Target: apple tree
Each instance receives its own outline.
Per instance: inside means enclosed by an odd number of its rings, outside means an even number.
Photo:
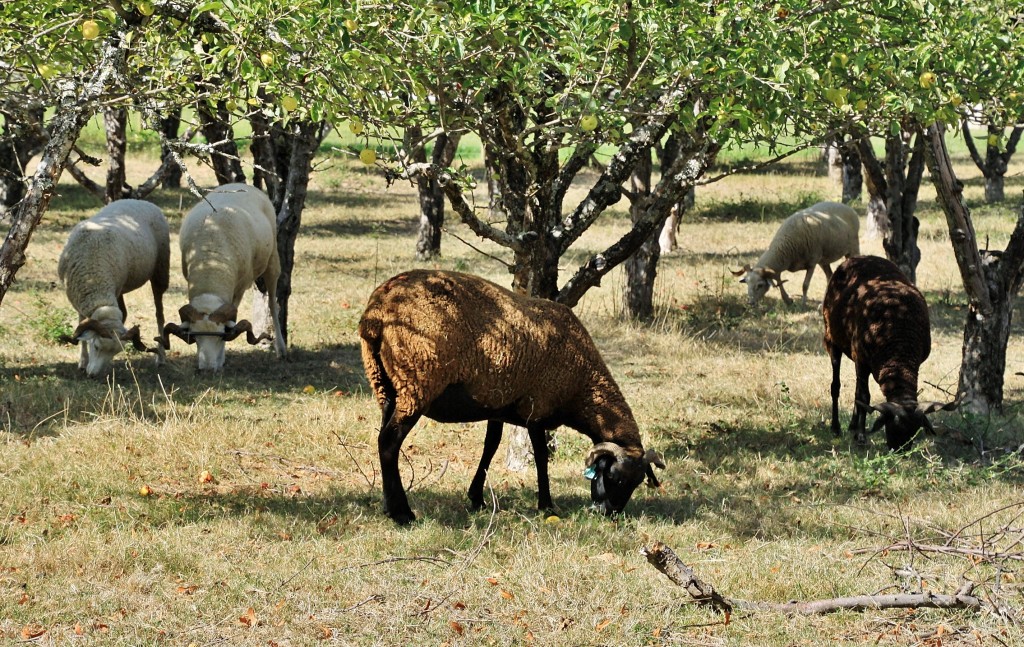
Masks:
[[[0,15],[0,104],[5,106],[5,129],[16,123],[31,123],[29,113],[7,116],[6,106],[23,105],[46,114],[42,129],[47,137],[35,173],[26,180],[24,196],[11,210],[11,228],[0,252],[0,302],[25,259],[24,252],[64,170],[74,163],[73,151],[81,130],[94,117],[105,112],[132,110],[141,114],[145,126],[157,132],[167,131],[167,120],[193,109],[208,140],[204,145],[165,139],[166,157],[182,165],[196,157],[212,163],[220,180],[243,179],[230,124],[244,118],[253,124],[254,179],[264,185],[278,210],[280,252],[287,267],[278,291],[286,311],[292,256],[312,160],[327,122],[345,118],[347,84],[334,66],[339,49],[326,50],[321,46],[326,35],[342,45],[347,39],[345,23],[352,7],[340,4],[325,8],[320,2],[273,3],[268,1],[226,2],[114,1],[102,3],[12,0]]]

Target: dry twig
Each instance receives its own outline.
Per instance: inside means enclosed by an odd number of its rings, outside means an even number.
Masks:
[[[790,614],[815,615],[835,612],[843,610],[862,611],[876,609],[915,608],[968,609],[979,610],[986,606],[982,600],[972,595],[974,585],[969,583],[953,595],[942,595],[929,592],[888,595],[865,595],[809,601],[805,602],[793,601],[782,603],[761,602],[726,598],[698,578],[692,569],[680,560],[671,548],[658,541],[641,551],[649,562],[676,584],[686,589],[698,604],[708,604],[725,612],[727,618],[733,609],[753,611],[766,611]]]

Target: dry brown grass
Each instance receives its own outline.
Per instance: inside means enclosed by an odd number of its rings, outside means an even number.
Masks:
[[[177,342],[160,371],[138,353],[121,360],[112,381],[90,381],[77,374],[77,351],[47,340],[74,316],[56,281],[56,260],[69,227],[98,206],[67,183],[31,243],[28,262],[0,309],[0,642],[30,639],[53,644],[463,644],[624,645],[1013,644],[1024,635],[990,613],[885,611],[806,618],[737,614],[729,625],[695,605],[644,562],[637,549],[654,538],[664,541],[728,596],[765,600],[812,599],[920,585],[894,575],[894,567],[913,566],[931,590],[952,593],[963,576],[980,581],[986,594],[1021,606],[1015,562],[1003,569],[956,556],[860,553],[901,539],[941,536],[1003,506],[1014,506],[968,531],[988,535],[1006,525],[1020,531],[1021,479],[1017,454],[1003,452],[1020,442],[1021,355],[1018,324],[1010,346],[1005,415],[985,422],[950,413],[938,421],[939,435],[905,458],[885,455],[879,438],[867,452],[832,438],[827,428],[829,365],[821,346],[822,275],[811,285],[812,305],[785,309],[774,294],[765,307],[751,312],[729,270],[757,257],[782,217],[811,200],[836,195],[827,178],[803,170],[736,177],[698,190],[698,205],[680,231],[681,250],[664,259],[657,284],[658,318],[647,328],[619,321],[621,274],[615,272],[577,308],[627,394],[649,444],[667,454],[664,492],[638,492],[622,520],[601,519],[587,512],[588,488],[580,473],[586,439],[564,430],[552,466],[552,490],[562,518],[551,524],[535,511],[535,475],[509,473],[495,460],[492,511],[469,513],[464,496],[482,445],[483,426],[421,423],[406,444],[402,470],[421,520],[409,528],[396,528],[382,513],[375,444],[378,409],[367,393],[354,330],[364,301],[377,282],[412,265],[416,204],[408,187],[385,188],[381,179],[340,162],[316,177],[299,242],[291,307],[291,361],[279,364],[268,351],[232,345],[223,375],[196,375],[194,351]],[[918,275],[934,314],[934,352],[923,368],[922,398],[943,400],[956,385],[964,300],[942,222],[927,189],[921,203],[924,261]],[[466,269],[507,284],[509,275],[448,235],[439,267]],[[975,207],[979,237],[1001,247],[1015,219],[1010,210]],[[595,250],[615,239],[627,224],[621,209],[582,239],[580,249]],[[154,325],[150,298],[144,289],[129,297],[130,318],[148,333]],[[178,191],[156,196],[176,228],[192,200]],[[167,314],[185,302],[176,249]],[[852,367],[846,363],[842,410],[852,403]],[[976,174],[962,167],[974,205],[981,199]],[[141,176],[153,162],[143,158],[132,169]],[[864,241],[865,252],[881,253],[878,241]],[[1021,190],[1018,169],[1007,194]]]

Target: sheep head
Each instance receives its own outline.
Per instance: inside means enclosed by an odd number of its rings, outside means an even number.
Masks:
[[[226,302],[207,314],[198,309],[191,304],[187,304],[178,310],[182,324],[166,323],[161,341],[165,348],[169,348],[168,335],[174,334],[187,343],[197,345],[198,369],[203,370],[219,370],[223,368],[226,342],[231,341],[244,333],[249,344],[256,344],[271,337],[264,333],[258,336],[253,335],[252,324],[248,320],[234,321],[238,310],[231,304]]]
[[[656,487],[660,485],[653,471],[652,465],[664,469],[665,464],[660,454],[653,450],[649,450],[640,458],[630,456],[621,445],[610,442],[603,442],[595,445],[587,457],[585,474],[591,481],[592,506],[607,515],[622,512],[636,488],[646,479],[649,486]]]
[[[73,344],[83,343],[86,348],[83,354],[85,364],[79,366],[85,369],[88,376],[93,377],[103,374],[108,371],[116,354],[123,350],[126,342],[131,342],[134,348],[144,352],[149,350],[141,340],[138,325],[126,330],[118,319],[111,320],[105,319],[101,320],[88,317],[82,320],[71,336],[62,336],[60,341]]]
[[[931,434],[935,433],[933,426],[927,416],[939,410],[951,411],[956,409],[959,405],[959,399],[949,403],[931,402],[919,403],[912,401],[902,403],[892,402],[886,402],[870,407],[879,414],[872,426],[870,433],[873,433],[884,427],[886,432],[887,443],[890,449],[896,451],[904,451],[909,449],[918,430],[922,429]]]
[[[747,264],[739,270],[730,272],[735,276],[740,277],[739,282],[746,284],[748,293],[748,305],[754,305],[766,294],[771,287],[780,287],[785,282],[780,278],[780,273],[771,268],[760,267],[752,268]]]

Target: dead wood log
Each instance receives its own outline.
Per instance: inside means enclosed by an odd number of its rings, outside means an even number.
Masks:
[[[674,583],[685,588],[697,604],[710,605],[725,612],[727,622],[733,609],[752,611],[764,611],[797,615],[818,615],[846,610],[853,611],[917,608],[968,609],[980,610],[985,605],[981,599],[972,595],[974,585],[968,581],[955,595],[945,595],[928,592],[887,595],[865,595],[800,602],[794,601],[778,603],[733,599],[724,597],[710,585],[702,581],[691,568],[681,561],[671,548],[659,541],[641,551],[648,561]]]

